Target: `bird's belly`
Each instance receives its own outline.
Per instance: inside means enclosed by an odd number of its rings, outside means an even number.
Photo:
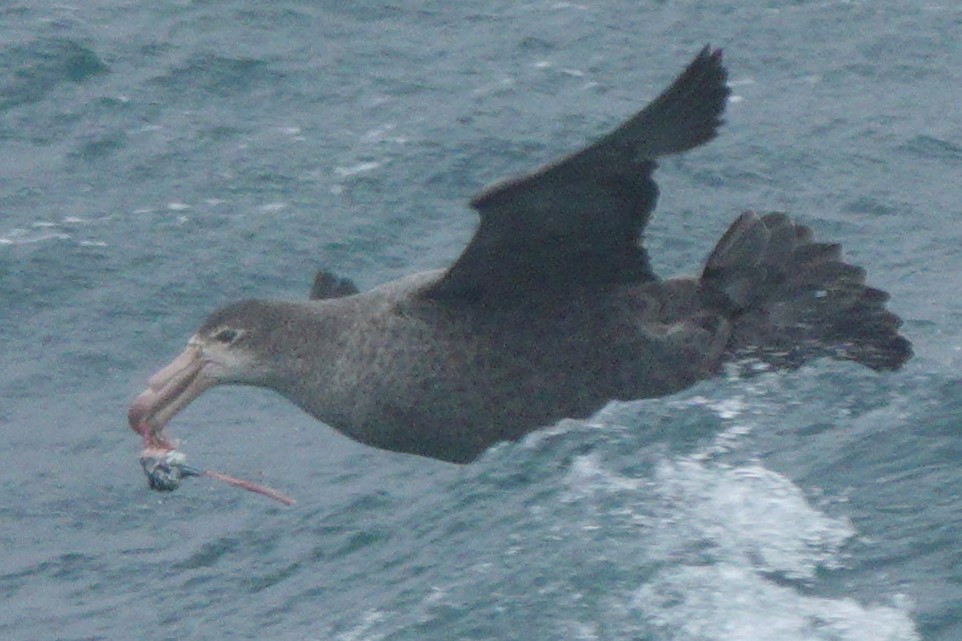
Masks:
[[[385,380],[372,380],[370,388],[358,405],[352,422],[356,431],[352,436],[375,446],[461,462],[470,461],[496,442],[516,439],[533,430],[566,417],[585,417],[598,410],[609,400],[609,396],[574,354],[565,359],[547,359],[537,350],[521,350],[500,345],[488,345],[482,349],[466,349],[463,342],[455,347],[438,351],[439,345],[426,345],[419,358],[411,363],[402,381],[396,379],[397,370],[385,374]]]
[[[517,439],[533,430],[565,418],[586,418],[614,399],[626,400],[664,395],[685,387],[706,374],[702,356],[705,340],[696,340],[701,330],[684,322],[663,323],[640,310],[596,305],[572,306],[553,314],[545,313],[478,319],[391,315],[361,334],[364,338],[344,351],[344,358],[352,361],[350,367],[339,365],[338,370],[364,373],[355,378],[337,382],[334,405],[342,410],[334,416],[327,407],[301,405],[308,411],[354,439],[373,446],[460,462],[470,461],[495,442]]]

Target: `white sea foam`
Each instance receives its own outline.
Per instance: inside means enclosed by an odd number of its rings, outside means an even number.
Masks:
[[[575,459],[567,475],[565,501],[581,500],[610,507],[611,497],[620,497],[621,513],[635,513],[628,521],[638,528],[638,550],[656,570],[634,589],[611,600],[609,615],[626,630],[643,629],[653,638],[683,641],[741,641],[748,639],[791,641],[826,639],[841,641],[909,641],[919,638],[907,603],[897,594],[886,604],[863,604],[851,598],[812,596],[812,587],[817,588],[816,569],[833,570],[841,565],[843,547],[857,534],[847,517],[827,515],[811,505],[801,489],[787,478],[755,462],[735,467],[683,456],[658,463],[650,479],[634,478],[608,470],[594,454]],[[635,493],[634,509],[623,501]],[[590,629],[574,626],[590,636]],[[566,622],[569,631],[576,622]]]
[[[339,178],[345,178],[364,173],[370,172],[380,167],[384,163],[377,161],[367,161],[365,162],[361,162],[351,166],[343,167],[335,167],[334,174]]]
[[[69,240],[73,236],[61,231],[57,231],[53,228],[42,226],[37,226],[35,230],[30,230],[19,228],[15,228],[0,237],[0,245],[22,245],[38,243],[51,240]]]
[[[807,595],[790,586],[776,584],[741,564],[723,563],[703,566],[688,565],[664,570],[636,591],[627,607],[644,619],[656,638],[678,641],[740,641],[759,639],[770,641],[912,641],[920,638],[907,612],[907,605],[896,599],[890,605],[863,605],[850,598],[828,598]]]
[[[367,610],[357,625],[342,633],[336,636],[337,641],[378,641],[386,636],[386,633],[377,631],[384,619],[384,614],[376,610]]]
[[[812,579],[818,567],[837,568],[839,549],[856,533],[848,519],[831,517],[819,512],[809,504],[802,491],[787,478],[765,468],[758,462],[736,467],[687,459],[665,461],[655,471],[655,488],[661,517],[653,530],[651,553],[667,560],[682,558],[693,545],[699,549],[699,561],[706,555],[719,562],[752,568],[757,571],[778,573],[792,579]]]

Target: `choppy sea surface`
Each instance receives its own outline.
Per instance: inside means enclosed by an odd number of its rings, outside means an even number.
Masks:
[[[65,4],[35,0],[0,4],[0,527],[0,637],[8,641],[165,639],[390,640],[956,641],[962,637],[962,469],[962,10],[956,2],[846,1],[680,2],[251,2],[95,0]],[[871,283],[889,291],[917,355],[900,373],[879,375],[846,363],[818,361],[794,372],[722,377],[666,399],[613,404],[588,421],[564,421],[461,467],[356,445],[270,393],[246,387],[208,392],[170,425],[195,464],[267,482],[299,499],[292,509],[209,480],[193,480],[169,496],[149,492],[136,459],[140,440],[126,427],[125,408],[151,373],[174,356],[209,310],[242,297],[305,298],[315,269],[326,266],[366,288],[413,271],[443,266],[457,256],[476,223],[465,201],[487,182],[565,154],[606,131],[657,93],[707,41],[724,48],[734,91],[722,137],[702,149],[664,162],[657,175],[663,195],[645,240],[660,273],[693,272],[730,221],[744,208],[788,210],[869,270]]]

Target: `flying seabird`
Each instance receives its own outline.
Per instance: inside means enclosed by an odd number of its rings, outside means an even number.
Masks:
[[[662,95],[598,142],[533,172],[492,185],[473,198],[471,205],[480,215],[480,226],[460,257],[448,269],[418,273],[360,293],[350,281],[321,271],[309,301],[246,300],[218,309],[207,318],[179,356],[155,374],[128,410],[129,424],[155,445],[167,446],[162,430],[174,415],[211,386],[229,384],[269,387],[342,434],[370,446],[461,463],[472,461],[494,443],[513,440],[562,418],[587,418],[611,401],[657,397],[677,392],[718,373],[725,363],[749,359],[788,369],[819,355],[851,360],[876,370],[897,370],[911,355],[911,344],[898,333],[901,319],[884,308],[889,295],[865,284],[865,270],[842,261],[840,245],[814,241],[811,230],[781,213],[744,213],[728,228],[696,277],[660,279],[653,273],[640,238],[659,194],[652,177],[658,158],[692,149],[716,137],[729,92],[720,50],[705,47]]]

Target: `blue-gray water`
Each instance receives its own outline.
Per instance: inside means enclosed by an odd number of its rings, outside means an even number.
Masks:
[[[28,0],[0,5],[0,462],[0,637],[10,641],[103,639],[454,640],[902,641],[962,639],[962,297],[962,11],[955,2],[541,2],[251,2],[94,0],[69,4]],[[723,135],[705,148],[661,165],[662,197],[646,241],[661,273],[692,271],[741,209],[787,209],[869,269],[871,283],[889,290],[918,356],[900,373],[879,376],[845,363],[819,361],[796,372],[714,380],[667,399],[612,405],[590,421],[561,423],[462,467],[372,450],[348,441],[269,393],[237,387],[209,392],[170,425],[194,464],[269,482],[300,500],[293,509],[205,479],[164,496],[149,492],[136,460],[140,443],[126,426],[125,408],[150,373],[177,353],[208,310],[243,297],[305,297],[314,269],[324,265],[368,287],[412,271],[444,265],[458,254],[476,220],[464,203],[482,185],[574,149],[642,106],[707,42],[724,47],[734,93]]]

